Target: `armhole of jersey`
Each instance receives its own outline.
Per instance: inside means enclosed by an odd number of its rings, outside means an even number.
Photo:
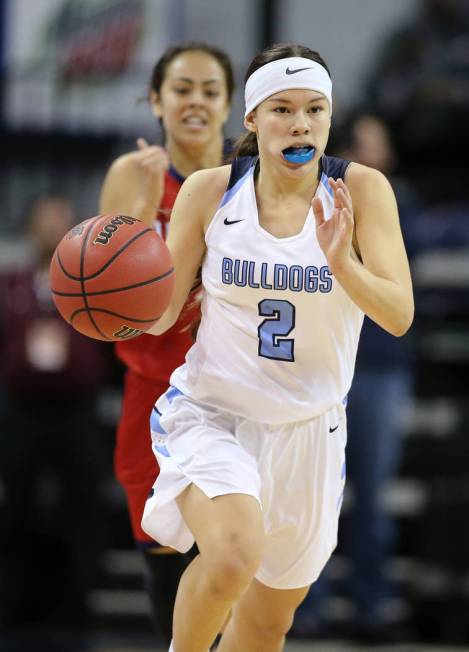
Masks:
[[[324,156],[322,161],[323,167],[323,173],[328,178],[332,177],[334,180],[343,179],[344,181],[346,172],[351,162],[351,161],[335,157],[328,156]]]
[[[257,157],[247,156],[234,159],[232,162],[230,175],[226,190],[222,198],[218,208],[219,209],[228,202],[231,197],[236,192],[235,188],[237,184],[255,164]]]

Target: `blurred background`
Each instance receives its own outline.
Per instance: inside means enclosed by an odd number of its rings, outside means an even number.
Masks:
[[[134,149],[137,136],[156,143],[161,138],[146,99],[152,65],[169,44],[194,38],[222,47],[234,60],[237,89],[226,136],[242,134],[243,76],[252,57],[267,44],[278,41],[296,41],[318,50],[331,68],[335,97],[332,133],[328,152],[378,168],[388,176],[395,189],[415,286],[416,320],[408,336],[395,341],[366,323],[349,404],[349,481],[343,507],[338,549],[298,614],[287,649],[333,649],[325,639],[357,642],[362,646],[394,643],[427,650],[432,646],[469,646],[469,155],[469,0],[143,0],[0,0],[1,123],[0,310],[0,650],[120,650],[155,649],[141,577],[141,561],[133,545],[124,496],[113,475],[112,456],[122,390],[122,370],[110,347],[58,327],[47,286],[47,265],[56,243],[72,225],[98,213],[99,190],[108,166],[120,153]]]

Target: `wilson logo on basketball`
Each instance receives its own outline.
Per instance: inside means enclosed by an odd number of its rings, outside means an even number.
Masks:
[[[109,241],[120,226],[124,224],[130,225],[140,221],[135,218],[128,216],[119,215],[111,219],[111,220],[100,232],[93,242],[95,244],[107,245]]]

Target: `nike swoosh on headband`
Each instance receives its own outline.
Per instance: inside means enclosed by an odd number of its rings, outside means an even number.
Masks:
[[[285,71],[285,72],[287,75],[291,75],[305,70],[312,69],[311,67],[308,67],[291,70],[288,66]]]

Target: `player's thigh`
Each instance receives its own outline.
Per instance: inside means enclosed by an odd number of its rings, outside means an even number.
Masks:
[[[233,554],[244,555],[248,553],[254,557],[260,557],[264,542],[264,527],[262,510],[257,499],[251,495],[236,493],[209,498],[204,492],[195,485],[191,483],[176,500],[186,524],[194,536],[201,554],[214,554],[218,552],[226,556]]]
[[[269,587],[254,579],[248,589],[233,608],[233,623],[235,627],[247,626],[262,631],[281,636],[286,634],[292,625],[295,610],[305,598],[309,590],[309,586],[292,589],[276,589]]]

